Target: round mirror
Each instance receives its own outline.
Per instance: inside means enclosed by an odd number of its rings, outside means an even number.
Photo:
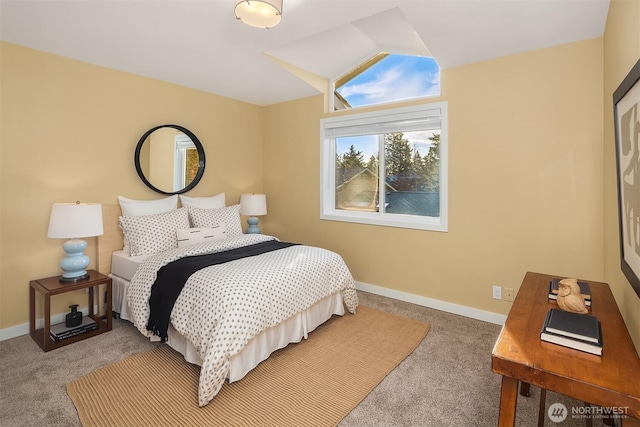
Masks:
[[[195,135],[187,129],[177,125],[168,124],[155,127],[147,131],[140,139],[136,147],[134,158],[135,167],[140,178],[148,187],[157,192],[169,195],[184,193],[194,188],[203,176],[205,165],[205,156],[203,146]]]

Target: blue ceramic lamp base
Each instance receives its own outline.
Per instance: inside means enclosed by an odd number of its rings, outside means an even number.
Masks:
[[[260,234],[261,231],[259,227],[257,226],[259,222],[259,218],[251,216],[247,220],[247,224],[248,222],[249,226],[246,231],[246,234]]]
[[[85,269],[89,266],[90,260],[88,256],[83,253],[87,246],[86,241],[79,239],[70,239],[63,244],[63,248],[68,256],[60,261],[60,266],[64,273],[59,281],[64,282],[75,282],[88,279],[90,276]]]

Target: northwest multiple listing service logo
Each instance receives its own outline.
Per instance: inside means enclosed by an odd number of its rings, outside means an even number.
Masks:
[[[549,408],[547,412],[549,417],[553,422],[558,423],[564,421],[567,417],[568,413],[567,409],[565,405],[561,403],[553,403]]]
[[[572,407],[570,413],[564,404],[557,402],[550,405],[548,409],[547,414],[550,420],[556,423],[562,423],[570,414],[572,419],[607,419],[616,418],[620,419],[624,418],[628,418],[628,407],[612,407],[584,406]]]

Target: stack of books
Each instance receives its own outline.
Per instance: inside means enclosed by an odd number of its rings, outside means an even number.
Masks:
[[[55,342],[94,330],[98,329],[99,327],[98,323],[90,317],[84,316],[80,325],[73,327],[66,327],[64,323],[52,325],[50,329],[50,338]]]
[[[559,309],[553,308],[549,309],[541,331],[541,340],[597,355],[602,356],[602,335],[600,322],[595,316],[564,311]]]
[[[578,285],[579,285],[582,296],[585,302],[586,306],[591,306],[591,292],[588,282],[578,281]],[[551,300],[557,300],[558,296],[559,282],[563,279],[555,278],[549,282],[549,287],[548,298]]]

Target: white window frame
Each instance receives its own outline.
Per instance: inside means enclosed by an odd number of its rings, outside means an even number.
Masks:
[[[190,148],[196,149],[194,142],[186,135],[182,134],[177,134],[174,139],[175,143],[174,144],[174,189],[178,190],[186,187],[188,183],[186,183],[186,150]]]
[[[321,119],[320,124],[321,150],[320,219],[329,220],[385,226],[427,230],[443,232],[448,232],[448,102],[438,102],[413,106],[388,109]],[[366,212],[335,209],[336,143],[335,145],[336,132],[343,136],[357,136],[357,127],[373,129],[381,133],[385,132],[388,125],[395,126],[407,126],[405,131],[422,130],[412,127],[412,122],[433,116],[438,109],[440,116],[440,177],[439,187],[440,205],[440,217],[434,217],[404,214],[394,214],[381,212]],[[379,154],[380,168],[384,171],[384,146]],[[380,188],[384,188],[384,174],[379,174],[381,181]]]

